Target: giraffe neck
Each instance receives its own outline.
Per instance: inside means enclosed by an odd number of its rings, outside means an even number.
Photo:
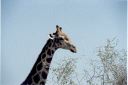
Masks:
[[[26,79],[22,84],[23,85],[45,85],[46,80],[48,75],[49,69],[53,56],[53,55],[56,50],[55,45],[56,44],[52,42],[55,42],[51,39],[49,39],[39,55],[37,60],[34,65],[31,71]]]

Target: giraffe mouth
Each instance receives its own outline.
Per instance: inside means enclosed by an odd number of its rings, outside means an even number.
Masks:
[[[76,52],[74,50],[70,49],[71,52]]]
[[[71,52],[76,53],[76,49],[70,49]]]
[[[71,45],[70,50],[71,52],[76,53],[76,47],[73,45]]]

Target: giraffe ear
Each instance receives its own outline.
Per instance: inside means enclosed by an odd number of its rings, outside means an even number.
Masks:
[[[52,39],[54,38],[54,35],[50,34],[49,33],[49,38]]]

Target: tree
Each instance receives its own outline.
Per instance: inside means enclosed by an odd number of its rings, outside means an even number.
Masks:
[[[58,67],[52,69],[53,72],[55,76],[53,79],[53,81],[56,81],[56,84],[61,85],[76,85],[72,78],[73,74],[75,70],[75,66],[76,67],[74,63],[75,63],[75,59],[71,58],[69,59],[62,60],[64,61],[59,65],[58,66]]]
[[[127,59],[127,54],[125,50],[118,50],[117,47],[117,41],[116,43],[114,38],[113,40],[107,40],[106,44],[98,49],[96,57],[97,57],[97,60],[93,60],[89,62],[91,62],[89,67],[93,68],[89,71],[85,69],[83,74],[80,78],[78,75],[79,72],[76,72],[76,63],[77,59],[73,58],[64,59],[61,63],[59,62],[58,66],[54,67],[56,68],[51,68],[52,72],[54,76],[53,76],[52,80],[54,83],[54,85],[127,85],[127,65],[126,67]],[[83,83],[84,82],[86,83]]]
[[[124,50],[121,52],[116,49],[117,45],[118,44],[113,41],[115,40],[107,40],[107,42],[105,46],[101,48],[99,48],[97,56],[98,56],[99,59],[100,60],[92,63],[93,73],[91,76],[88,71],[85,70],[85,74],[89,77],[86,77],[87,80],[86,80],[89,85],[100,85],[98,84],[103,85],[127,85],[127,72],[126,68],[127,69],[126,65],[127,59],[126,51]],[[99,62],[100,63],[99,65],[95,63]]]

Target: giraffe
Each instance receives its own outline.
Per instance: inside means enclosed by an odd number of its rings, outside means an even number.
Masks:
[[[20,85],[45,85],[49,70],[51,61],[52,61],[53,55],[54,54],[56,50],[60,48],[69,50],[74,53],[76,53],[76,48],[70,41],[70,40],[67,35],[63,32],[62,31],[62,27],[61,27],[57,25],[56,26],[56,31],[55,33],[49,34],[49,38],[50,37],[47,41],[46,44],[39,55],[31,71],[24,82]]]

